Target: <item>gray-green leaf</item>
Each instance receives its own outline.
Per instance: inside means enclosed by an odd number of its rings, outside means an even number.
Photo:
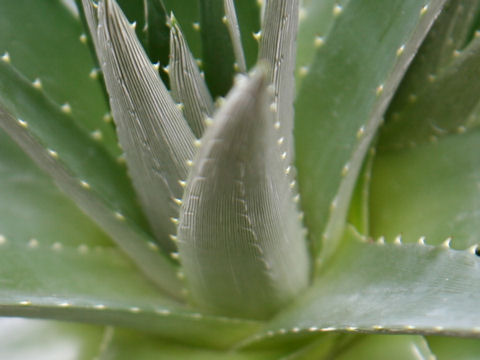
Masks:
[[[186,41],[176,19],[171,17],[171,27],[170,42],[171,54],[169,68],[169,72],[172,95],[175,100],[182,104],[184,108],[183,113],[190,127],[197,138],[201,137],[204,131],[206,118],[212,116],[214,111],[214,104],[206,84],[189,49]]]
[[[287,0],[283,1],[267,0],[266,2],[265,17],[263,17],[261,39],[259,53],[259,60],[267,62],[270,67],[269,79],[272,83],[274,88],[274,95],[272,105],[275,115],[274,121],[276,122],[283,141],[281,145],[282,151],[286,153],[286,162],[290,165],[294,157],[293,131],[294,119],[294,110],[293,105],[295,94],[295,86],[294,75],[296,55],[296,38],[298,23],[298,0]]]
[[[132,28],[114,0],[109,0],[98,3],[98,49],[113,113],[120,142],[124,148],[130,176],[157,239],[164,249],[172,251],[175,247],[171,239],[176,233],[175,220],[178,216],[178,199],[182,197],[183,189],[179,182],[186,179],[188,171],[187,163],[194,157],[194,136],[138,41]]]
[[[457,251],[444,247],[436,247],[419,244],[389,244],[359,241],[356,234],[350,229],[345,234],[343,246],[316,280],[312,287],[292,306],[281,313],[268,324],[264,331],[251,340],[258,340],[266,337],[295,336],[299,333],[318,334],[334,331],[399,334],[406,333],[480,337],[480,315],[477,310],[480,299],[480,257],[467,251]]]
[[[291,300],[298,292],[307,286],[309,275],[309,259],[296,201],[295,187],[288,175],[291,170],[278,143],[279,135],[272,122],[264,69],[259,69],[249,78],[241,77],[214,119],[213,124],[206,132],[187,183],[185,196],[181,211],[179,230],[179,246],[181,262],[195,302],[208,310],[237,316],[261,318],[267,317]]]
[[[178,298],[182,298],[182,286],[177,277],[176,268],[165,256],[158,251],[158,247],[152,242],[150,237],[137,225],[120,213],[116,213],[112,210],[110,202],[90,187],[89,183],[81,181],[73,176],[69,168],[57,159],[58,154],[48,149],[44,148],[34,135],[30,133],[23,120],[17,120],[0,106],[0,124],[6,131],[36,163],[43,170],[52,177],[58,187],[70,197],[84,211],[106,231],[115,241],[135,262],[145,273],[148,277],[158,284],[161,288]]]

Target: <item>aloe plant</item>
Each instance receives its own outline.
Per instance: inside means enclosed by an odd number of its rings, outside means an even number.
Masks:
[[[478,249],[479,199],[479,142],[480,2],[467,0],[264,0],[149,0],[56,1],[0,0],[0,225],[0,333],[0,354],[7,359],[364,359],[475,359],[480,351],[480,253]]]

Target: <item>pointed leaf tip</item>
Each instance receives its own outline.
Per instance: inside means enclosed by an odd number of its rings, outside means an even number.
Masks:
[[[168,219],[178,216],[178,207],[171,199],[181,198],[183,191],[177,180],[187,178],[188,169],[187,160],[193,159],[194,149],[194,137],[180,111],[175,104],[147,56],[128,21],[114,0],[100,1],[98,8],[98,42],[97,51],[101,59],[102,67],[120,142],[125,152],[129,172],[138,195],[158,241],[169,251],[175,248],[168,235],[176,233],[176,228]]]
[[[172,94],[173,98],[178,102],[184,104],[184,110],[183,112],[188,123],[197,138],[202,136],[205,126],[205,118],[213,115],[214,109],[214,104],[212,98],[205,82],[201,74],[180,28],[172,14],[171,23],[170,44],[171,52],[169,68],[169,72]]]
[[[240,29],[239,26],[235,6],[233,0],[224,0],[225,19],[232,43],[236,63],[233,65],[238,67],[238,71],[243,73],[247,71],[245,57],[241,39]]]
[[[194,301],[211,311],[242,317],[265,318],[281,307],[308,284],[309,260],[294,194],[286,170],[287,166],[278,147],[278,134],[273,125],[272,114],[269,109],[270,99],[267,89],[267,72],[265,68],[259,67],[249,76],[239,75],[233,89],[216,115],[212,125],[207,129],[188,180],[180,216],[179,235],[180,256]]]

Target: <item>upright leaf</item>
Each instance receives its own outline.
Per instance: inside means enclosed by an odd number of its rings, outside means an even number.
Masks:
[[[200,27],[202,43],[202,57],[207,84],[214,97],[225,95],[232,85],[234,73],[234,63],[235,61],[232,43],[228,29],[223,20],[225,16],[224,4],[224,0],[200,0]]]
[[[179,23],[182,28],[193,55],[197,58],[200,58],[202,50],[201,36],[200,31],[200,12],[198,0],[163,0],[168,14],[173,13],[178,20]]]
[[[469,80],[479,76],[480,54],[480,40],[478,36],[471,39],[474,18],[480,8],[480,1],[453,0],[449,2],[420,49],[390,107],[386,124],[382,129],[375,163],[371,193],[372,235],[377,236],[385,235],[389,239],[401,233],[404,241],[411,242],[424,235],[427,242],[443,241],[450,237],[453,247],[463,249],[478,243],[478,191],[476,170],[478,141],[475,117],[480,101],[478,84]]]
[[[471,39],[480,4],[479,0],[448,0],[443,10],[440,14],[419,50],[393,100],[386,118],[387,125],[392,119],[392,115],[411,103],[423,88],[429,88],[434,81],[436,77],[452,64]]]
[[[224,21],[226,24],[229,31],[235,57],[235,62],[234,66],[236,66],[240,72],[246,72],[246,62],[242,44],[241,35],[236,12],[235,7],[233,0],[224,0],[224,4],[225,16]]]
[[[167,17],[168,13],[165,7],[163,0],[116,0],[129,22],[135,23],[135,31],[136,35],[142,44],[151,61],[155,63],[160,62],[165,65],[168,61],[169,30],[167,24]],[[82,2],[85,0],[75,0],[79,7],[83,7]],[[96,3],[100,1],[90,0]]]
[[[259,52],[259,60],[267,62],[271,69],[269,79],[272,83],[274,88],[274,95],[272,105],[271,105],[276,115],[274,120],[283,139],[282,150],[286,155],[288,164],[292,163],[294,156],[293,131],[294,111],[293,104],[295,93],[294,73],[296,56],[296,35],[298,24],[298,0],[277,1],[267,0],[266,2],[265,17],[263,18],[261,40]]]
[[[348,217],[348,223],[353,225],[361,234],[370,234],[370,197],[371,185],[372,169],[375,156],[375,150],[373,146],[369,152],[359,176],[352,197]]]
[[[167,25],[167,15],[165,7],[162,0],[144,0],[145,20],[145,26],[143,30],[145,47],[151,61],[160,63],[161,64],[168,64],[169,48],[169,36],[170,31]]]
[[[244,50],[247,67],[247,69],[252,68],[256,63],[258,56],[258,42],[253,35],[260,31],[260,3],[256,0],[243,0],[241,1],[235,1],[235,7],[238,19],[240,29],[242,44]]]
[[[435,24],[419,51],[388,111],[386,124],[382,129],[382,137],[379,145],[381,149],[399,149],[433,141],[451,133],[461,132],[475,124],[471,124],[469,117],[479,105],[480,100],[478,83],[468,81],[479,76],[480,54],[480,33],[470,40],[469,36],[475,14],[480,14],[480,1],[457,1],[450,1],[449,5]]]
[[[184,109],[183,113],[190,127],[197,138],[201,137],[204,131],[206,118],[212,116],[214,111],[214,105],[210,93],[191,53],[181,30],[177,23],[175,18],[171,18],[171,36],[170,40],[171,53],[169,71],[172,95],[175,100],[183,104]]]
[[[118,0],[118,3],[125,15],[129,22],[136,24],[135,31],[138,38],[146,42],[142,43],[146,48],[147,44],[146,41],[147,39],[143,36],[145,27],[148,21],[146,17],[147,13],[145,10],[145,0]],[[98,3],[100,1],[95,1]]]
[[[309,272],[309,260],[296,202],[298,198],[288,175],[290,169],[279,149],[278,134],[271,121],[271,113],[268,109],[267,81],[263,70],[259,69],[249,78],[239,78],[238,82],[213,120],[213,125],[207,129],[188,180],[184,201],[181,210],[179,230],[179,255],[193,299],[198,305],[210,311],[243,317],[266,318],[287,303],[308,284]]]
[[[342,9],[347,6],[349,0],[310,0],[300,2],[299,17],[299,27],[298,31],[297,42],[296,80],[298,86],[312,64],[317,49],[324,45]]]
[[[322,260],[332,254],[343,227],[353,188],[370,143],[382,120],[385,110],[411,59],[443,5],[444,0],[405,0],[384,1],[349,1],[344,7],[335,8],[337,18],[324,44],[316,50],[315,59],[303,81],[296,103],[296,158],[305,219],[317,256],[320,251]]]
[[[179,182],[187,178],[187,162],[193,158],[194,150],[193,143],[194,137],[180,111],[176,106],[136,37],[133,29],[127,21],[117,4],[114,0],[99,2],[98,17],[98,52],[100,56],[108,92],[120,142],[125,151],[128,168],[135,188],[158,241],[164,249],[172,251],[175,247],[171,239],[176,233],[175,222],[178,215],[178,203],[182,196],[183,189]]]

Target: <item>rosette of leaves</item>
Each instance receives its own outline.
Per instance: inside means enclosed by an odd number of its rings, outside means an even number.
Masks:
[[[459,0],[285,0],[211,0],[79,1],[73,3],[58,1],[1,0],[0,9],[0,271],[1,356],[10,359],[386,359],[473,359],[480,351],[480,260],[477,246],[480,220],[479,136],[480,62],[479,1]]]

